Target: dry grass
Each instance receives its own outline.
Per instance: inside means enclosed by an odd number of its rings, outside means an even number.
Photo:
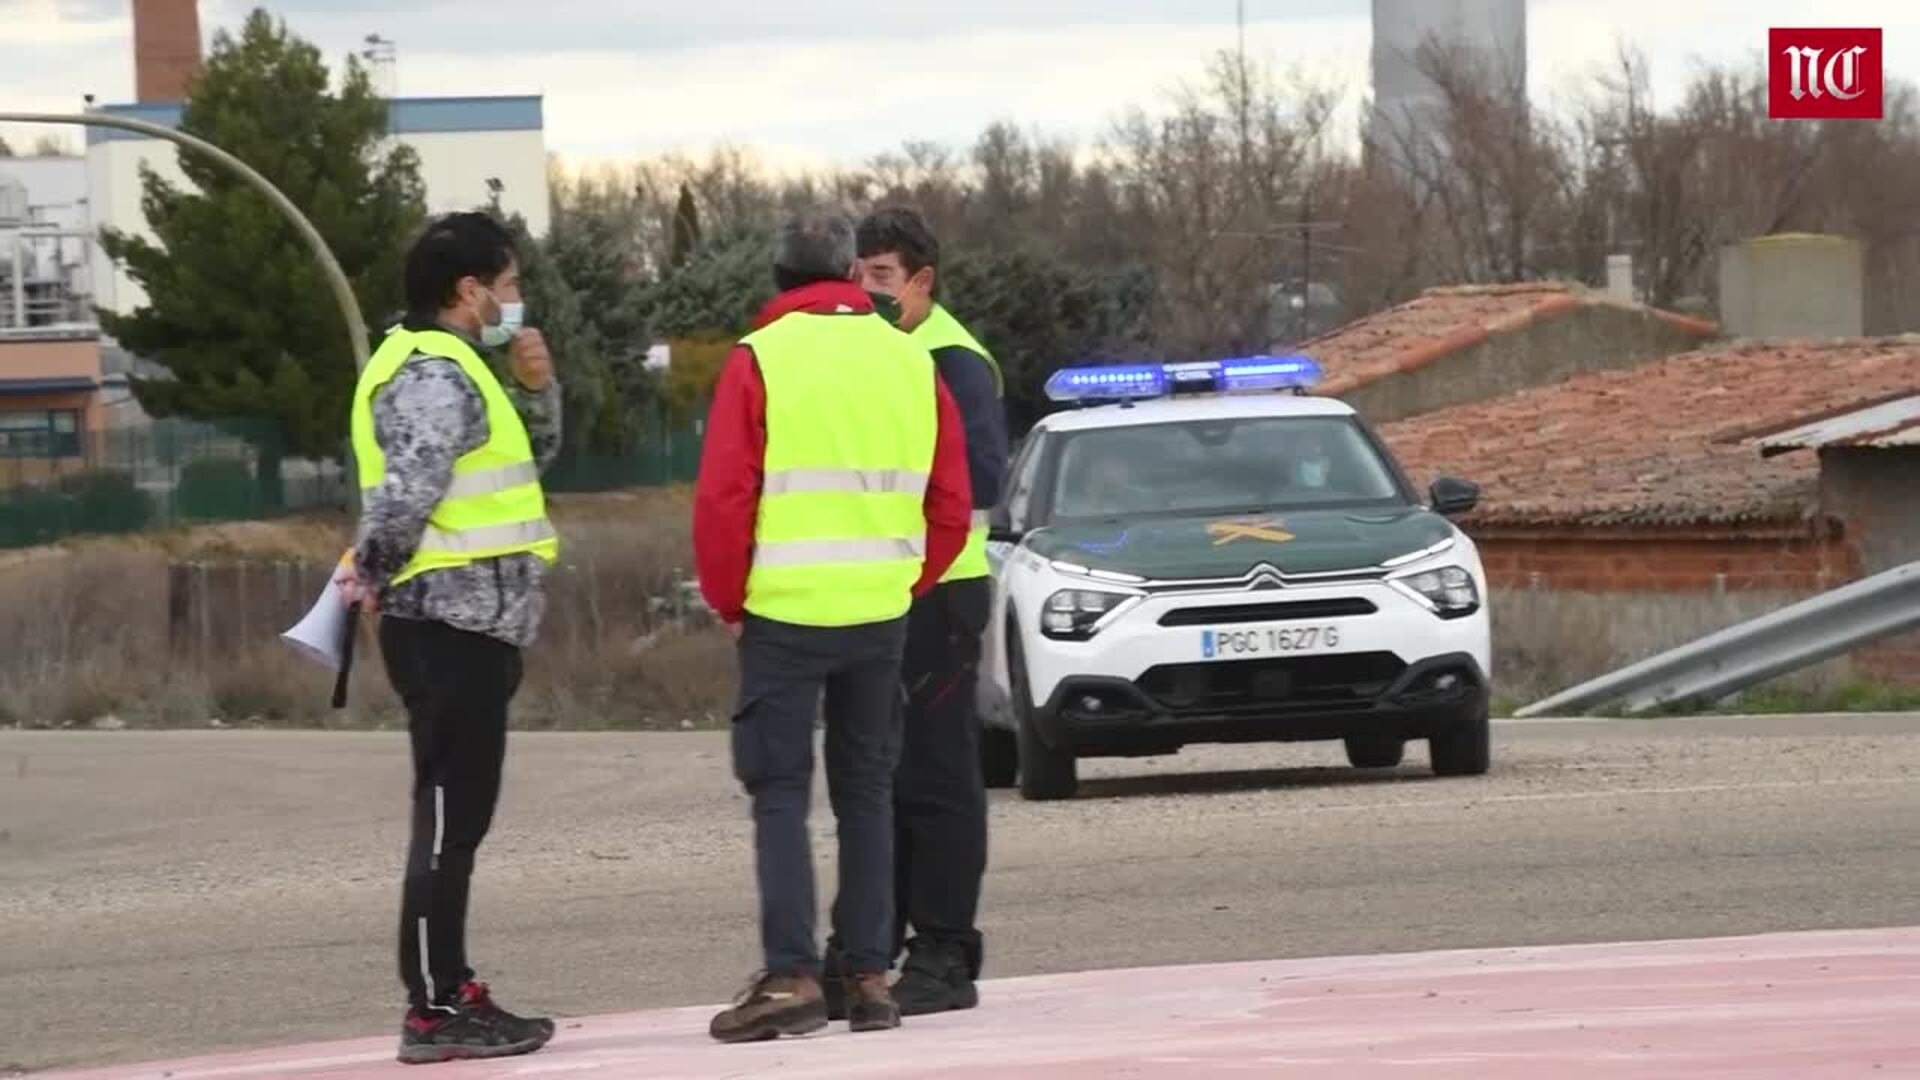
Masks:
[[[303,613],[349,534],[346,519],[321,517],[100,540],[6,554],[0,561],[0,724],[79,727],[107,719],[107,726],[253,725],[379,727],[403,722],[370,634],[362,636],[349,709],[335,713],[327,704],[332,678],[274,638]],[[528,653],[528,677],[516,707],[516,724],[533,728],[612,729],[700,727],[721,723],[731,707],[735,684],[733,648],[724,634],[674,600],[692,564],[688,541],[689,494],[681,489],[555,498],[554,514],[566,539],[562,565],[553,578],[541,641]],[[1770,594],[1609,596],[1508,590],[1493,597],[1496,698],[1508,709],[1787,603],[1794,597]],[[1840,708],[1883,699],[1850,680],[1840,660],[1758,689],[1751,701],[1825,704]],[[198,604],[216,615],[204,625],[191,616],[182,629],[170,615],[169,566],[185,561],[212,564],[184,577]]]
[[[344,518],[317,517],[95,540],[8,554],[0,564],[0,723],[35,726],[192,726],[223,725],[382,727],[403,723],[370,632],[361,637],[348,710],[330,709],[331,676],[276,639],[306,608],[350,534]],[[692,561],[687,538],[688,492],[668,490],[557,498],[553,513],[566,539],[563,563],[552,579],[543,638],[528,654],[528,678],[515,710],[520,726],[547,728],[677,728],[710,724],[729,710],[734,683],[732,647],[723,633],[671,601]],[[188,590],[185,621],[170,614],[174,586]],[[198,564],[170,585],[170,565]]]
[[[1591,594],[1517,589],[1497,591],[1492,598],[1495,691],[1498,705],[1516,707],[1799,600],[1801,596],[1758,592],[1715,594]],[[1807,669],[1755,690],[1761,694],[1782,694],[1814,700],[1831,699],[1850,684],[1848,661],[1840,659]]]

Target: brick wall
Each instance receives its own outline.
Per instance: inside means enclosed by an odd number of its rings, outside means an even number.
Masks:
[[[1839,537],[1819,535],[1803,529],[1756,530],[1748,535],[1726,530],[1629,529],[1588,529],[1580,530],[1474,530],[1492,586],[1606,593],[1698,593],[1758,591],[1805,595],[1837,586],[1857,576],[1855,553]]]
[[[1506,328],[1471,328],[1456,341],[1433,346],[1444,353],[1432,361],[1338,394],[1372,423],[1382,424],[1455,406],[1488,400],[1521,389],[1559,382],[1578,374],[1636,366],[1647,361],[1696,349],[1704,343],[1697,327],[1691,330],[1646,310],[1600,303],[1577,306],[1571,310],[1533,315],[1525,324]]]
[[[1920,560],[1920,518],[1911,495],[1900,501],[1878,485],[1897,483],[1898,463],[1881,458],[1846,472],[1830,488],[1848,493],[1840,502],[1858,515],[1827,533],[1796,527],[1747,531],[1689,529],[1473,530],[1493,588],[1510,606],[1522,597],[1539,609],[1525,619],[1524,644],[1510,641],[1522,668],[1551,668],[1560,685],[1602,673],[1721,628],[1906,561]],[[1910,634],[1858,651],[1847,658],[1852,674],[1891,685],[1920,686],[1920,634]],[[1814,683],[1828,684],[1843,674],[1831,665],[1809,674]]]

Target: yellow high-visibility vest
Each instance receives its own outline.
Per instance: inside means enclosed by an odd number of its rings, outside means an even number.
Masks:
[[[835,627],[888,621],[905,615],[924,565],[926,527],[924,503],[939,429],[935,377],[931,355],[875,314],[792,313],[741,339],[752,350],[765,386],[767,445],[745,609],[758,617],[797,625]]]
[[[927,318],[911,332],[912,339],[932,353],[944,348],[961,347],[981,356],[993,377],[997,399],[1004,396],[1003,375],[993,357],[947,309],[936,303],[932,307]],[[941,583],[989,577],[990,567],[986,551],[990,510],[975,509],[967,543],[961,554],[941,579]]]
[[[493,372],[471,346],[455,334],[439,330],[415,331],[399,328],[390,331],[361,374],[353,398],[350,425],[360,487],[368,493],[386,481],[385,456],[375,436],[372,404],[374,396],[415,353],[455,361],[483,398],[489,430],[487,442],[455,460],[451,486],[430,515],[414,557],[390,581],[395,585],[426,572],[519,553],[532,553],[552,564],[558,556],[558,537],[547,516],[537,462],[524,424]]]

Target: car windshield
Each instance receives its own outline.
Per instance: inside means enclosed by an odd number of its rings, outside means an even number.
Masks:
[[[1255,512],[1273,509],[1331,508],[1401,502],[1403,497],[1390,466],[1354,421],[1344,417],[1263,417],[1155,424],[1078,432],[1068,436],[1062,447],[1052,505],[1055,519],[1095,519],[1163,513],[1186,514]]]

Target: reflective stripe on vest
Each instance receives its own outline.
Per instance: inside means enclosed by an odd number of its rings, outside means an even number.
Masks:
[[[760,566],[779,567],[885,562],[890,560],[923,559],[925,552],[924,541],[911,539],[889,538],[856,540],[800,540],[768,543],[755,548],[755,563]]]
[[[930,355],[876,315],[792,313],[742,339],[753,352],[766,390],[767,443],[745,607],[757,617],[808,626],[844,626],[889,621],[905,614],[924,565],[925,526],[924,501],[938,428],[935,375]]]
[[[557,535],[549,521],[539,520],[466,529],[456,532],[446,532],[430,524],[424,528],[420,545],[422,550],[434,552],[466,553],[503,547],[528,548],[543,541],[554,539]]]
[[[449,360],[457,364],[483,400],[488,428],[487,441],[455,460],[450,486],[430,515],[413,558],[391,580],[394,585],[431,570],[450,568],[511,554],[531,553],[551,563],[558,558],[558,539],[546,513],[538,468],[524,423],[492,371],[468,342],[444,330],[414,331],[399,328],[391,330],[364,370],[355,389],[350,425],[362,490],[370,494],[386,482],[385,455],[374,433],[372,405],[375,394],[416,354]]]
[[[443,498],[456,499],[496,493],[539,482],[538,467],[533,461],[519,464],[465,473],[456,473]],[[363,493],[370,493],[378,488],[377,484],[363,489]]]
[[[901,470],[867,470],[812,468],[787,470],[764,475],[762,495],[771,495],[828,492],[877,493],[924,495],[929,479],[927,474]]]
[[[911,332],[912,339],[932,353],[947,348],[963,348],[981,357],[992,375],[997,395],[1004,395],[1003,375],[993,357],[947,309],[935,302],[926,319]],[[975,509],[967,542],[961,553],[940,579],[942,583],[987,577],[992,572],[986,551],[989,510]]]

